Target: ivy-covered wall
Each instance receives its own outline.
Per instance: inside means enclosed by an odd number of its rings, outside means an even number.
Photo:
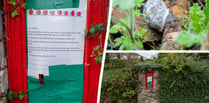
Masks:
[[[160,59],[159,63],[160,63],[165,66],[165,67],[159,76],[159,81],[160,87],[158,93],[160,102],[165,103],[209,103],[209,64],[207,60],[202,61],[199,57],[193,58],[195,57],[188,56],[184,54],[170,54]]]
[[[135,74],[138,74],[138,71],[144,71],[158,70],[160,74],[159,75],[159,83],[160,87],[157,92],[159,101],[162,103],[209,103],[209,64],[207,60],[203,60],[199,57],[193,56],[186,54],[161,54],[165,56],[163,56],[157,61],[155,61],[156,65],[151,63],[145,64],[139,64],[135,65],[133,70],[135,71]]]
[[[158,83],[159,87],[156,91],[154,91],[156,95],[154,97],[156,103],[160,102],[161,103],[209,103],[209,54],[187,53],[162,53],[158,55],[158,59],[146,61],[140,60],[136,62],[136,58],[130,58],[126,60],[118,59],[106,59],[104,71],[102,84],[101,99],[101,103],[136,103],[137,97],[139,102],[140,100],[139,94],[143,92],[143,88],[144,81],[139,79],[139,73],[142,74],[151,71],[159,71],[158,79]]]

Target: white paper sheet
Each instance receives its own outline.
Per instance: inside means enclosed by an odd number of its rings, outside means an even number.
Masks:
[[[28,13],[31,11],[27,10],[28,14],[27,15],[27,25],[28,53],[28,75],[34,77],[38,78],[38,74],[44,74],[45,76],[49,75],[49,73],[48,66],[52,65],[67,64],[65,65],[78,64],[83,64],[84,44],[84,40],[85,36],[84,31],[86,24],[86,3],[81,1],[80,8],[66,9],[60,9],[40,10],[42,14],[37,14],[38,10],[32,10],[33,12],[32,14]],[[59,15],[59,11],[63,11],[61,15]],[[71,15],[72,11],[74,11],[74,15],[73,16]],[[47,15],[44,14],[44,11],[47,11]],[[56,14],[51,13],[52,11]],[[69,13],[64,13],[67,11]]]

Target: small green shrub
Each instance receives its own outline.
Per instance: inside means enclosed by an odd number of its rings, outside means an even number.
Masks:
[[[108,103],[115,103],[119,102],[124,103],[130,103],[127,101],[132,101],[136,100],[136,97],[137,95],[133,87],[132,86],[132,82],[130,74],[130,69],[126,68],[121,68],[123,69],[109,69],[105,71],[104,70],[102,85],[102,91],[101,99],[103,103],[107,102]]]
[[[189,23],[186,25],[188,25],[187,30],[185,30],[181,31],[177,39],[177,43],[178,43],[187,47],[190,47],[194,45],[202,45],[205,39],[206,35],[208,31],[209,23],[209,0],[206,0],[206,5],[204,9],[202,11],[201,8],[198,3],[194,3],[192,7],[190,7],[189,14]]]

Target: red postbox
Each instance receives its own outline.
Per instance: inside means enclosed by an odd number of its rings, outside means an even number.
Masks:
[[[147,72],[145,75],[145,81],[146,89],[153,89],[154,87],[154,72],[152,70],[151,72]]]

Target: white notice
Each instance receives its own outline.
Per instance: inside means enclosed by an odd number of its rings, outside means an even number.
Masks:
[[[150,82],[152,82],[152,76],[147,76],[147,83]]]
[[[84,31],[86,24],[86,8],[80,9],[82,8],[75,8],[71,9],[61,9],[39,10],[27,10],[27,25],[28,53],[28,75],[34,77],[38,78],[38,74],[44,74],[44,76],[49,75],[49,73],[48,66],[52,65],[67,64],[65,65],[78,64],[83,64],[84,44],[84,40],[85,36]]]

